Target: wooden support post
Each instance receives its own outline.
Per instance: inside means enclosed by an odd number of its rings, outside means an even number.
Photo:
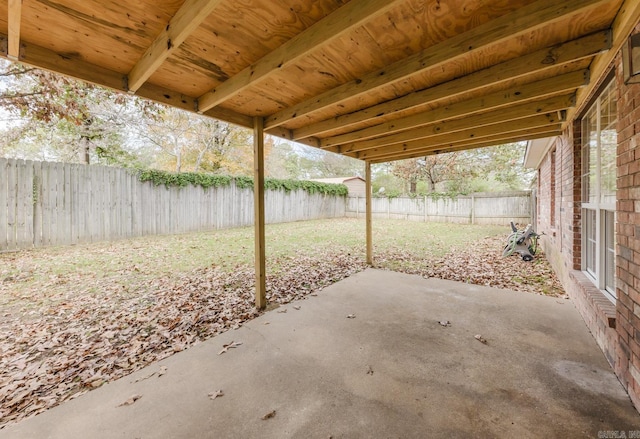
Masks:
[[[372,232],[372,197],[371,174],[371,164],[367,160],[365,167],[365,193],[366,212],[365,216],[366,228],[366,263],[371,266],[373,263]]]
[[[266,288],[265,265],[265,225],[264,202],[264,118],[255,116],[254,121],[254,207],[255,253],[255,304],[257,309],[261,310],[266,307]]]

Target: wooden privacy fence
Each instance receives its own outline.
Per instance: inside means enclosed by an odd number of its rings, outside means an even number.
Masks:
[[[410,197],[382,198],[372,198],[372,218],[404,219],[418,221],[445,222],[471,224],[485,224],[508,225],[510,221],[528,224],[531,220],[532,207],[531,202],[531,195],[529,191],[512,191],[514,192],[481,193],[453,198]],[[365,197],[349,197],[347,202],[346,217],[365,217]]]
[[[200,187],[188,186],[183,188],[156,186],[149,182],[140,182],[135,174],[125,169],[107,167],[4,159],[0,159],[0,251],[24,248],[110,240],[147,235],[181,233],[253,225],[253,189],[240,189],[232,182],[230,186],[204,189]],[[309,193],[303,190],[285,191],[265,190],[265,217],[267,223],[273,223],[345,216],[345,197]]]

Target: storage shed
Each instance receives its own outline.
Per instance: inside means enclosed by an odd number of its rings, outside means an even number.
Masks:
[[[328,178],[312,179],[311,181],[334,184],[343,184],[347,186],[348,190],[348,195],[351,196],[364,197],[366,194],[366,187],[365,180],[357,175],[352,177],[344,177]]]

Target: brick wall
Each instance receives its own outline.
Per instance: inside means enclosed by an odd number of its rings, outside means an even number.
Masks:
[[[618,56],[616,78],[618,85],[618,146],[617,151],[616,252],[616,286],[617,290],[616,323],[618,336],[616,364],[615,369],[622,382],[628,386],[628,390],[636,407],[640,407],[640,146],[640,84],[625,85],[623,80],[621,56]]]
[[[577,309],[636,406],[640,410],[640,84],[624,84],[622,72],[622,58],[619,53],[615,62],[615,78],[618,95],[618,128],[616,228],[616,275],[617,301],[614,306],[581,271],[581,165],[580,119],[575,119],[557,140],[541,163],[538,182],[539,213],[537,223],[537,230],[548,234],[541,239],[545,252]],[[555,166],[553,166],[551,153],[555,149]]]

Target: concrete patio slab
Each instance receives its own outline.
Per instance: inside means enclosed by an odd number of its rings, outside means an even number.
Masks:
[[[230,331],[37,416],[0,430],[0,438],[324,438],[523,437],[611,437],[622,432],[628,437],[640,430],[640,418],[570,301],[377,270],[367,270],[325,289],[316,296],[268,312],[235,331]],[[242,342],[238,347],[219,356],[223,343]],[[166,374],[137,381],[162,367],[166,366]],[[119,405],[135,394],[142,396],[132,405]],[[225,394],[213,400],[207,394],[221,389]],[[479,342],[474,335],[481,335],[488,343]]]

